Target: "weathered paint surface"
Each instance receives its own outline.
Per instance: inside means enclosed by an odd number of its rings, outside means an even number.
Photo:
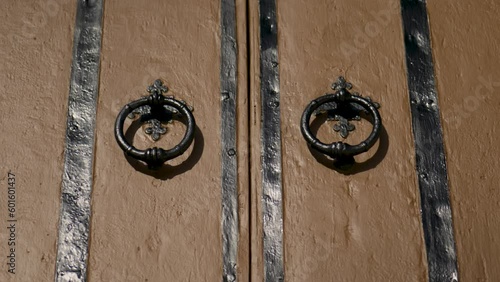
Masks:
[[[500,104],[500,60],[498,55],[500,51],[500,37],[498,32],[500,4],[496,2],[487,2],[461,3],[447,0],[443,1],[428,1],[428,7],[431,30],[431,36],[445,141],[449,176],[450,189],[460,281],[498,281],[500,277],[500,270],[498,266],[500,262],[500,239],[498,235],[500,231],[500,218],[498,214],[500,207],[500,192],[497,187],[500,180],[498,172],[499,149],[498,144],[500,137],[498,111]]]
[[[76,1],[9,1],[3,2],[0,11],[0,110],[1,114],[0,125],[2,132],[0,137],[0,221],[2,226],[0,234],[0,281],[50,281],[54,279],[61,185],[69,87],[69,82],[72,54],[73,28],[75,21]],[[16,263],[15,275],[8,273],[7,257],[10,253],[7,243],[10,234],[7,229],[7,174],[9,170],[16,175],[16,243],[15,247]]]
[[[220,57],[220,1],[154,1],[138,6],[136,1],[110,1],[105,4],[100,93],[98,111],[94,190],[90,258],[90,281],[221,281],[222,275],[221,207],[220,79],[219,75]],[[149,172],[132,161],[128,162],[114,139],[112,128],[117,115],[122,106],[146,93],[145,88],[158,77],[170,88],[169,93],[193,106],[198,128],[193,145],[186,153],[156,173]],[[155,145],[167,148],[175,145],[183,135],[185,126],[178,122],[168,126],[169,132]],[[139,148],[151,147],[153,143],[140,129],[134,126],[125,133],[131,135],[135,133],[134,144]]]

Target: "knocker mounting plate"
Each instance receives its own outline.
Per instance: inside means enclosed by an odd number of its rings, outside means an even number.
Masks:
[[[161,80],[156,80],[147,90],[151,95],[143,97],[124,106],[120,112],[115,123],[115,137],[119,145],[126,154],[134,158],[146,162],[150,169],[158,169],[165,162],[183,154],[191,144],[194,138],[195,122],[192,112],[192,107],[187,106],[186,102],[181,100],[177,100],[172,96],[164,96],[163,93],[167,92],[168,88],[164,86]],[[127,142],[123,132],[123,128],[126,117],[131,118],[137,118],[139,115],[140,121],[148,124],[144,131],[155,141],[159,139],[161,135],[168,131],[162,124],[170,122],[176,117],[182,117],[186,119],[187,123],[187,130],[181,142],[172,149],[166,150],[156,147],[151,148],[144,150],[138,150]]]
[[[171,123],[175,117],[180,117],[181,115],[176,108],[168,105],[164,105],[156,108],[149,105],[144,105],[132,111],[127,117],[131,119],[139,118],[141,122],[148,124],[144,129],[145,133],[150,136],[153,141],[157,141],[165,134],[169,131],[164,125],[166,123]],[[147,90],[151,95],[156,92],[162,94],[168,92],[168,88],[164,86],[161,80],[156,80],[153,84],[148,87]],[[183,99],[178,101],[187,106],[190,111],[193,112],[193,107],[188,105]],[[164,96],[167,98],[174,99],[174,96]]]
[[[313,149],[333,158],[337,167],[344,168],[351,166],[354,162],[353,156],[368,151],[374,144],[380,135],[381,119],[378,109],[380,105],[372,100],[368,97],[363,97],[357,92],[351,93],[352,85],[346,81],[343,77],[339,77],[337,81],[333,83],[332,88],[336,92],[333,94],[326,94],[313,100],[306,108],[301,119],[301,131],[304,137]],[[361,120],[361,114],[371,115],[373,122],[373,130],[366,140],[357,145],[352,145],[342,142],[336,142],[329,144],[325,144],[315,137],[311,131],[309,123],[313,113],[316,115],[327,114],[328,120],[333,120],[338,122],[333,126],[334,131],[338,132],[343,139],[347,138],[350,132],[355,130],[355,125],[350,121],[357,120]]]
[[[362,113],[367,115],[371,113],[358,103],[351,102],[339,107],[338,102],[328,102],[323,104],[314,111],[315,117],[326,113],[328,121],[338,121],[333,126],[334,131],[339,133],[340,136],[345,139],[349,136],[349,132],[354,131],[357,127],[350,121],[360,121]],[[347,82],[344,77],[340,76],[332,85],[332,90],[339,91],[343,89],[350,90],[352,89],[352,84]],[[363,97],[372,103],[378,110],[380,107],[379,103],[372,101],[370,97]],[[362,97],[358,92],[354,92],[350,95]]]

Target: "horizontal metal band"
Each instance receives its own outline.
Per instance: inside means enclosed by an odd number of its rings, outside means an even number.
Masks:
[[[68,107],[68,119],[67,123],[65,157],[61,193],[61,205],[57,252],[55,282],[70,281],[74,282],[86,281],[89,243],[89,230],[91,210],[91,198],[93,171],[95,124],[98,90],[102,26],[103,0],[78,0],[76,22],[74,32],[73,60],[72,65]]]
[[[449,194],[447,171],[438,103],[438,96],[435,83],[433,62],[426,5],[426,1],[406,0],[401,0],[402,15],[406,53],[406,63],[407,69],[413,132],[415,145],[417,174],[421,198],[421,211],[428,263],[429,282],[446,281],[458,281],[458,270]]]

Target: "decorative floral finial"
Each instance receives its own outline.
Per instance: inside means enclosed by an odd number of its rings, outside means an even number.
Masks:
[[[333,126],[333,130],[339,133],[342,138],[347,138],[350,132],[354,131],[356,127],[351,121],[361,121],[361,114],[369,114],[368,110],[363,107],[363,106],[353,102],[344,102],[347,97],[352,96],[361,97],[371,103],[374,107],[378,109],[380,104],[371,100],[370,97],[363,97],[357,92],[350,93],[348,90],[352,89],[352,84],[346,81],[344,77],[339,76],[336,82],[332,83],[332,89],[337,92],[334,94],[325,94],[328,95],[335,95],[339,98],[335,101],[324,103],[315,110],[315,115],[327,114],[327,121],[337,121]]]
[[[155,93],[160,94],[162,94],[168,92],[168,88],[162,84],[164,83],[159,79],[156,79],[152,85],[148,86],[147,91],[151,94]]]
[[[352,84],[346,81],[344,77],[343,76],[339,76],[337,80],[337,81],[332,84],[332,89],[337,91],[342,89],[346,89],[350,90],[352,88]]]
[[[175,107],[168,105],[161,105],[154,108],[150,105],[144,105],[133,110],[128,116],[128,118],[133,119],[140,118],[140,121],[148,125],[144,128],[144,132],[151,137],[153,141],[158,141],[162,135],[166,134],[168,131],[164,124],[172,123],[174,118],[182,116]],[[147,87],[147,91],[152,95],[161,95],[164,93],[168,92],[168,89],[159,78],[153,82],[153,84]],[[186,104],[186,102],[182,100],[177,100],[187,107],[191,111],[193,111],[193,107]],[[164,96],[163,99],[174,99],[174,96]]]
[[[350,132],[355,130],[355,126],[347,119],[339,115],[336,115],[334,119],[335,120],[339,122],[333,126],[334,131],[339,133],[341,136],[344,139],[348,137],[349,133]]]
[[[149,125],[144,129],[144,132],[149,135],[150,135],[153,140],[153,141],[157,141],[160,139],[161,135],[165,134],[167,132],[167,128],[162,125],[161,121],[160,121],[156,119],[153,119],[148,122]]]

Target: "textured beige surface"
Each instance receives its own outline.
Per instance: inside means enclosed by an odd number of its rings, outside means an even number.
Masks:
[[[410,125],[409,106],[399,1],[350,1],[346,2],[317,0],[313,1],[278,1],[278,14],[283,168],[285,281],[423,281],[427,280],[425,250],[419,211],[419,197],[414,170],[414,151]],[[367,154],[356,159],[360,162],[373,157],[351,175],[343,175],[321,164],[313,157],[300,133],[299,122],[303,109],[314,98],[324,94],[338,75],[344,75],[364,95],[370,96],[382,104],[381,113],[386,132],[382,134],[381,141]],[[362,125],[346,142],[356,143],[367,136],[371,127]],[[257,258],[252,272],[256,281],[262,281],[262,262]],[[335,134],[329,124],[321,128],[319,136],[324,140]],[[259,217],[254,223],[258,232],[261,224]],[[258,88],[254,87],[251,94],[258,98]],[[259,194],[253,204],[260,206]],[[260,102],[255,97],[255,105],[259,108]],[[258,167],[254,167],[253,173],[258,173]],[[255,239],[261,237],[256,231]]]
[[[250,280],[251,262],[250,223],[251,214],[250,205],[250,197],[251,193],[249,185],[249,162],[251,152],[249,152],[249,129],[250,117],[249,112],[248,81],[249,77],[248,68],[248,53],[249,47],[247,39],[247,11],[246,0],[236,0],[237,41],[238,45],[238,81],[237,88],[238,92],[237,111],[237,121],[238,125],[237,132],[238,158],[238,163],[239,219],[240,221],[238,249],[238,281],[245,282]]]
[[[494,1],[487,2],[461,3],[446,0],[428,2],[433,49],[446,148],[454,226],[457,249],[459,272],[461,281],[500,281],[500,275],[500,237],[500,218],[498,214],[500,207],[500,192],[497,187],[500,180],[498,172],[499,160],[499,144],[500,136],[498,114],[500,103],[500,60],[498,55],[500,51],[500,36],[498,31],[500,4]]]
[[[2,131],[0,138],[0,218],[1,225],[0,240],[0,281],[51,281],[54,276],[61,182],[70,72],[75,5],[75,1],[9,1],[2,4],[0,11],[0,127]],[[9,170],[16,174],[17,198],[17,236],[16,249],[17,263],[15,276],[7,272],[7,217],[7,174]]]
[[[98,111],[90,259],[90,281],[219,281],[222,276],[220,147],[220,105],[219,72],[220,58],[219,1],[150,1],[139,6],[135,0],[123,1],[107,1],[105,5],[100,92]],[[151,175],[137,170],[127,162],[113,136],[113,126],[118,112],[125,104],[146,94],[145,89],[153,80],[161,77],[170,89],[169,94],[185,100],[195,108],[194,114],[199,129],[193,146],[181,157],[169,163],[172,167]],[[169,126],[170,132],[156,145],[171,146],[183,133],[183,126]],[[136,133],[135,143],[140,147],[149,147],[153,145],[140,129]]]
[[[283,144],[285,281],[427,281],[426,259],[421,227],[410,121],[399,1],[286,1],[278,1],[278,16]],[[127,1],[106,1],[105,6],[100,92],[98,112],[89,281],[220,281],[222,274],[220,219],[220,172],[219,1],[150,1],[146,4]],[[8,232],[0,231],[0,281],[52,281],[54,273],[72,44],[76,1],[21,1],[2,4],[0,26],[0,128],[0,222],[7,220],[6,203],[7,173],[10,169],[17,176],[17,275],[8,275],[6,263]],[[446,148],[460,277],[461,281],[499,281],[500,221],[496,214],[500,206],[498,187],[498,109],[500,101],[499,37],[497,33],[499,5],[494,3],[461,3],[449,1],[432,1],[428,4],[437,81]],[[250,3],[249,41],[246,45],[246,1],[237,0],[239,53],[238,148],[240,204],[239,279],[246,281],[263,281],[262,261],[260,151],[260,99],[258,53],[259,27],[257,1]],[[363,95],[369,95],[382,104],[381,113],[386,132],[382,134],[382,142],[357,161],[373,158],[351,175],[343,175],[319,163],[307,148],[299,129],[300,115],[309,101],[327,92],[331,83],[338,75],[345,75]],[[116,116],[123,105],[145,94],[145,87],[157,78],[162,78],[176,96],[194,106],[197,123],[202,134],[184,156],[172,163],[178,167],[149,176],[128,163],[115,142],[112,129]],[[159,144],[168,147],[180,140],[185,126],[176,122]],[[347,141],[354,143],[364,138],[370,129],[365,120]],[[330,142],[336,136],[329,122],[319,128],[319,138]],[[138,147],[145,148],[153,145],[139,128],[134,139]],[[251,49],[249,73],[246,64],[247,48]],[[250,107],[247,100],[247,77],[250,81]],[[252,185],[248,189],[249,159]]]

